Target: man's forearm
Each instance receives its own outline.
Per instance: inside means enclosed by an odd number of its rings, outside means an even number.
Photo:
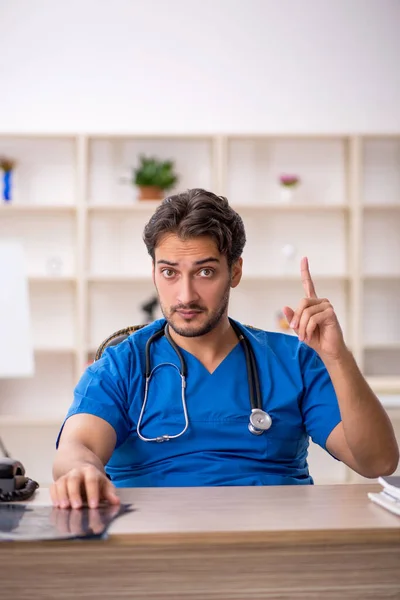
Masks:
[[[339,359],[333,361],[323,360],[331,378],[338,399],[346,441],[356,461],[364,470],[372,472],[392,472],[396,469],[399,459],[399,451],[392,425],[386,412],[361,373],[353,356],[347,348]]]
[[[53,478],[56,480],[75,467],[80,467],[85,464],[91,464],[104,473],[104,467],[101,461],[89,448],[78,442],[64,442],[57,451],[53,466]]]

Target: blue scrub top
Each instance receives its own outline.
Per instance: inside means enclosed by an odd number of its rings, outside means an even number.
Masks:
[[[166,323],[160,319],[134,333],[119,345],[107,348],[100,359],[87,368],[75,389],[74,400],[66,417],[80,413],[89,413],[102,418],[112,425],[117,435],[117,444],[106,470],[116,487],[132,487],[313,484],[307,462],[309,438],[324,448],[328,436],[341,419],[337,399],[329,376],[319,356],[294,336],[255,329],[238,323],[251,343],[257,362],[263,406],[272,418],[272,427],[259,437],[248,431],[250,405],[245,356],[242,345],[238,343],[212,374],[190,353],[181,349],[187,365],[186,400],[190,426],[182,437],[162,443],[142,441],[137,434],[136,428],[144,397],[145,349],[147,339]],[[180,376],[173,366],[163,365],[152,376],[140,433],[148,438],[179,433],[184,427]],[[171,363],[179,367],[179,359],[164,335],[151,345],[151,368],[161,363]]]

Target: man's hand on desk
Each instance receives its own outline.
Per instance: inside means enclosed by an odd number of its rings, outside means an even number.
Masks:
[[[75,510],[54,508],[50,516],[50,521],[58,533],[62,535],[72,535],[79,536],[92,534],[97,535],[102,534],[108,525],[119,513],[120,509],[120,505],[110,505],[104,508],[92,509],[73,509]]]
[[[115,488],[106,475],[93,465],[89,464],[83,464],[82,466],[73,468],[54,482],[50,488],[51,498],[54,506],[62,508],[80,508],[85,504],[92,508],[98,507],[99,503],[105,501],[111,504],[120,505],[120,500],[116,493]]]

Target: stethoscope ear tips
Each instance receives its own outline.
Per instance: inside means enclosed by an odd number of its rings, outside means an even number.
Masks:
[[[260,409],[253,409],[250,415],[250,421],[248,425],[248,428],[251,433],[255,435],[260,435],[270,428],[272,424],[272,420],[269,414],[264,411]]]

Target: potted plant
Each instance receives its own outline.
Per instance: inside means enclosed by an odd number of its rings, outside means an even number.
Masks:
[[[172,188],[178,182],[178,177],[174,170],[174,165],[173,161],[169,160],[162,161],[154,157],[147,157],[140,154],[140,159],[139,166],[133,170],[133,182],[139,189],[139,200],[158,200],[162,199],[165,191]]]
[[[279,176],[279,181],[281,188],[281,197],[282,201],[286,202],[290,202],[293,198],[293,191],[300,183],[300,177],[296,175],[290,174],[283,174]]]

